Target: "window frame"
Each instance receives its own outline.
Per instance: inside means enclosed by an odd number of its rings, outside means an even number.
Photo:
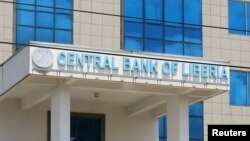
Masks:
[[[15,25],[15,29],[16,33],[18,33],[18,29],[24,27],[26,27],[33,28],[34,38],[29,41],[39,41],[36,35],[37,35],[37,31],[38,29],[40,30],[44,29],[45,30],[52,30],[53,32],[52,38],[50,42],[53,43],[58,43],[60,42],[56,42],[56,31],[60,31],[71,32],[70,38],[70,42],[66,43],[68,44],[72,44],[74,37],[73,39],[74,33],[73,35],[74,28],[73,24],[74,20],[74,11],[73,13],[74,0],[70,0],[72,4],[70,9],[66,8],[59,8],[55,5],[57,0],[50,0],[53,1],[53,6],[49,6],[43,5],[38,4],[38,0],[34,0],[34,4],[35,5],[24,2],[21,1],[23,0],[19,0],[15,8],[16,15],[15,19],[16,21]],[[26,25],[18,24],[18,12],[20,12],[21,11],[25,11],[32,12],[34,15],[34,25]],[[38,26],[37,19],[39,13],[46,14],[52,14],[53,25],[50,27],[42,26]],[[61,15],[65,16],[65,15],[70,17],[71,26],[68,29],[64,28],[57,28],[55,24],[56,20],[56,15]],[[23,41],[18,41],[18,38],[19,34],[16,34],[15,39],[15,40],[17,44],[15,47],[16,52],[17,51],[23,47],[25,43],[26,44],[29,42],[23,43],[21,42]],[[57,9],[67,11],[71,11],[68,13],[64,13],[55,11],[57,10]],[[27,6],[34,7],[32,8],[25,8],[25,4]],[[46,10],[44,9],[50,9],[53,11]]]
[[[242,73],[245,73],[246,75],[246,79],[245,77],[246,83],[246,88],[245,99],[246,97],[244,104],[240,104],[234,103],[231,102],[231,98],[232,92],[230,87],[230,89],[229,96],[229,102],[231,106],[239,106],[250,107],[250,98],[249,100],[250,96],[250,81],[249,83],[250,79],[250,72],[246,71],[238,70],[230,70],[230,75],[231,73],[231,71]],[[230,76],[230,86],[231,87],[234,85],[231,85],[232,78]]]
[[[167,1],[166,0],[162,0],[162,21],[153,21],[149,19],[146,19],[145,14],[146,13],[145,6],[145,1],[147,0],[142,0],[142,18],[137,19],[135,20],[131,20],[133,17],[125,15],[125,8],[126,10],[125,4],[126,0],[124,0],[124,1],[121,5],[121,12],[125,17],[121,19],[121,30],[122,34],[121,39],[121,49],[123,49],[129,51],[146,51],[146,47],[145,44],[146,40],[151,40],[151,39],[156,41],[158,40],[162,41],[163,45],[161,47],[162,52],[161,53],[173,54],[178,55],[190,56],[199,57],[203,57],[203,46],[202,27],[203,26],[194,24],[195,25],[189,25],[184,23],[185,16],[184,13],[184,0],[180,0],[181,6],[183,10],[181,12],[181,16],[182,22],[178,23],[179,24],[174,24],[168,21],[166,21],[166,8],[165,6]],[[130,35],[126,35],[125,23],[129,23],[130,22],[137,22],[141,24],[142,26],[142,32],[143,32],[141,37]],[[146,37],[146,25],[156,25],[163,29],[162,33],[163,33],[162,37],[159,39]],[[186,38],[185,29],[189,29],[190,30],[195,29],[200,30],[201,35],[200,39],[200,43],[185,41]],[[175,41],[171,39],[166,39],[166,28],[180,28],[181,32],[182,30],[181,36],[182,40],[180,41]],[[133,47],[126,47],[126,38],[134,38],[142,40],[142,43],[140,47],[136,46],[135,48]],[[202,51],[199,55],[194,55],[191,53],[186,52],[187,49],[185,49],[185,44],[194,45],[194,46],[198,46],[201,48],[197,49]],[[172,51],[172,53],[167,51],[167,42],[173,42],[171,43],[181,44],[181,46],[177,48],[183,48],[179,51]],[[181,50],[182,54],[178,54]],[[142,49],[143,50],[138,50],[138,48]],[[201,17],[202,15],[202,9],[201,11]],[[201,5],[201,10],[202,8],[202,3]],[[202,17],[201,19],[201,24],[202,22]],[[150,51],[148,52],[152,52],[154,51]],[[179,52],[176,54],[174,53]]]
[[[250,2],[248,1],[231,0],[230,0],[228,0],[228,4],[231,2],[235,2],[244,4],[244,23],[245,21],[244,25],[245,25],[244,29],[240,30],[242,29],[237,29],[231,28],[230,23],[230,7],[228,6],[228,26],[229,28],[228,33],[231,34],[241,35],[250,36],[250,26],[249,21],[250,23],[250,19],[248,19],[248,17],[250,18]],[[248,28],[248,23],[249,25],[249,26]],[[249,14],[248,12],[249,10]]]

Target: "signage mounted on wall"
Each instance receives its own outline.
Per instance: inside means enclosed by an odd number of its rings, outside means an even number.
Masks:
[[[208,63],[190,63],[178,61],[170,61],[166,59],[153,59],[145,57],[137,56],[126,56],[98,53],[82,52],[65,50],[49,49],[38,48],[33,51],[32,57],[33,63],[37,68],[45,70],[50,70],[67,71],[81,73],[92,73],[104,75],[110,75],[126,77],[142,78],[149,79],[168,80],[172,79],[173,80],[205,82],[210,83],[218,83],[227,84],[229,79],[229,68],[224,66],[216,65],[211,65]]]

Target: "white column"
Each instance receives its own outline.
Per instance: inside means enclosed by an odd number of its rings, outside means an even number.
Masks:
[[[51,97],[51,141],[70,141],[70,92],[69,87],[65,86],[58,86],[56,89],[55,88]]]
[[[177,95],[179,96],[171,96],[167,101],[167,115],[168,119],[167,124],[167,135],[168,141],[189,141],[189,114],[188,110],[189,104],[188,97],[186,96],[181,96]]]

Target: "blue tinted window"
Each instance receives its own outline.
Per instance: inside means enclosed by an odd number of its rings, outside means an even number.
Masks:
[[[184,23],[188,24],[201,25],[201,19],[202,15],[200,14],[202,10],[202,5],[201,7],[202,3],[201,5],[202,0],[184,0]]]
[[[170,54],[181,55],[183,54],[183,44],[178,42],[166,42],[165,45],[165,52]]]
[[[55,0],[55,4],[56,10],[55,8],[56,13],[64,13],[68,14],[72,13],[71,8],[72,10],[72,0]]]
[[[174,54],[181,55],[195,56],[202,57],[202,32],[201,28],[202,18],[201,19],[202,11],[202,7],[201,0],[140,0],[136,1],[130,0],[124,0],[124,16],[125,14],[124,23],[124,49],[126,50],[137,49],[135,50],[141,49],[142,51],[146,51],[157,52]],[[130,47],[132,41],[132,43],[137,43],[137,47]],[[186,23],[196,24],[194,25],[187,25]],[[140,40],[139,45],[136,41],[137,41]],[[185,43],[186,48],[183,47]],[[131,21],[137,21],[133,23]],[[133,40],[131,38],[137,38]],[[126,17],[129,16],[130,18]],[[131,18],[136,17],[138,18]]]
[[[163,27],[161,25],[147,24],[145,26],[145,37],[148,38],[163,39]]]
[[[55,33],[55,42],[58,43],[71,44],[72,42],[72,32],[70,31],[60,30],[56,30]]]
[[[202,43],[202,39],[200,38],[202,38],[202,34],[201,29],[191,28],[185,28],[184,35],[184,39],[185,37],[184,41],[186,42],[193,43],[200,43],[200,44]]]
[[[190,56],[201,57],[202,55],[202,48],[201,44],[184,44],[184,54],[188,56]]]
[[[189,120],[189,135],[190,139],[203,139],[203,118],[197,117],[190,117]]]
[[[145,15],[146,19],[161,20],[163,20],[163,0],[145,0]]]
[[[164,116],[160,118],[159,118],[158,122],[159,134],[159,141],[167,141],[167,135],[166,137],[167,131],[167,127],[166,129],[167,123],[167,118],[168,117]]]
[[[53,42],[53,30],[49,29],[37,28],[36,33],[36,40],[46,42]]]
[[[17,24],[20,25],[34,26],[35,24],[35,13],[31,11],[18,10],[17,13]]]
[[[54,0],[37,0],[37,9],[38,11],[53,12],[53,8],[51,7],[54,7]]]
[[[57,13],[58,11],[53,7],[72,9],[72,5],[73,1],[71,0],[19,0],[16,2],[21,2],[17,5],[16,22],[17,27],[16,30],[17,31],[16,38],[18,44],[25,44],[30,41],[34,41],[55,42],[59,43],[72,44],[72,10],[66,10],[60,11],[62,13]],[[32,4],[33,6],[28,5],[20,4],[25,3]],[[22,45],[19,45],[15,48],[19,49]]]
[[[143,50],[143,46],[142,39],[138,38],[132,38],[126,37],[124,42],[125,46],[124,44],[125,50],[132,51],[139,51]]]
[[[126,30],[125,34],[126,36],[141,37],[143,36],[143,27],[142,23],[134,22],[127,22],[129,21],[125,22],[125,32]]]
[[[178,23],[182,22],[182,10],[179,9],[183,9],[182,6],[182,0],[165,0],[165,21],[167,21],[167,23]]]
[[[250,106],[250,72],[248,72],[247,81],[247,91],[248,89],[247,96],[247,106]]]
[[[34,10],[35,8],[34,3],[35,5],[35,0],[16,0],[17,4],[17,8],[20,9]]]
[[[30,41],[33,41],[34,39],[34,28],[30,27],[25,27],[19,26],[21,27],[17,27],[17,43],[22,44],[26,44]],[[23,45],[18,45],[17,48],[18,49]],[[24,35],[25,32],[25,37]]]
[[[203,103],[202,102],[198,102],[200,103],[192,104],[189,108],[189,115],[192,116],[203,116]]]
[[[143,0],[124,0],[124,15],[130,17],[142,18],[143,14]],[[135,20],[137,19],[132,19]]]
[[[72,9],[72,4],[73,6],[72,0],[55,0],[55,7],[61,8],[64,9]]]
[[[246,72],[236,71],[230,71],[230,103],[233,105],[242,105],[240,106],[246,105],[247,93],[247,74]]]
[[[158,40],[146,40],[145,43],[145,51],[151,52],[155,52],[162,53],[163,51],[163,42]]]
[[[165,39],[169,41],[182,41],[183,39],[183,31],[182,33],[183,29],[181,27],[171,26],[166,26],[165,29]]]
[[[247,34],[250,35],[250,3],[247,3]]]
[[[166,127],[165,129],[166,124],[166,120],[165,117],[166,119],[165,115],[164,117],[159,118],[158,124],[159,130],[159,136],[161,137],[165,137],[166,135],[166,129],[165,131]]]
[[[71,29],[72,27],[72,17],[69,15],[64,15],[56,14],[55,17],[55,26],[56,28],[67,29]]]
[[[229,0],[229,11],[228,9],[229,15],[229,23],[230,33],[241,34],[245,34],[246,23],[245,18],[245,3],[243,2],[241,2]]]
[[[54,21],[53,23],[54,17],[54,15],[50,13],[41,12],[37,12],[36,18],[37,26],[42,27],[51,27],[55,26],[53,25]],[[45,17],[47,18],[44,18]]]

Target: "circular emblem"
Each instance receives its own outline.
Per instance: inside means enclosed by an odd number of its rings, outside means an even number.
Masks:
[[[37,67],[44,68],[49,68],[53,63],[53,54],[51,50],[49,49],[41,48],[36,49],[33,53],[32,58],[33,62]]]

